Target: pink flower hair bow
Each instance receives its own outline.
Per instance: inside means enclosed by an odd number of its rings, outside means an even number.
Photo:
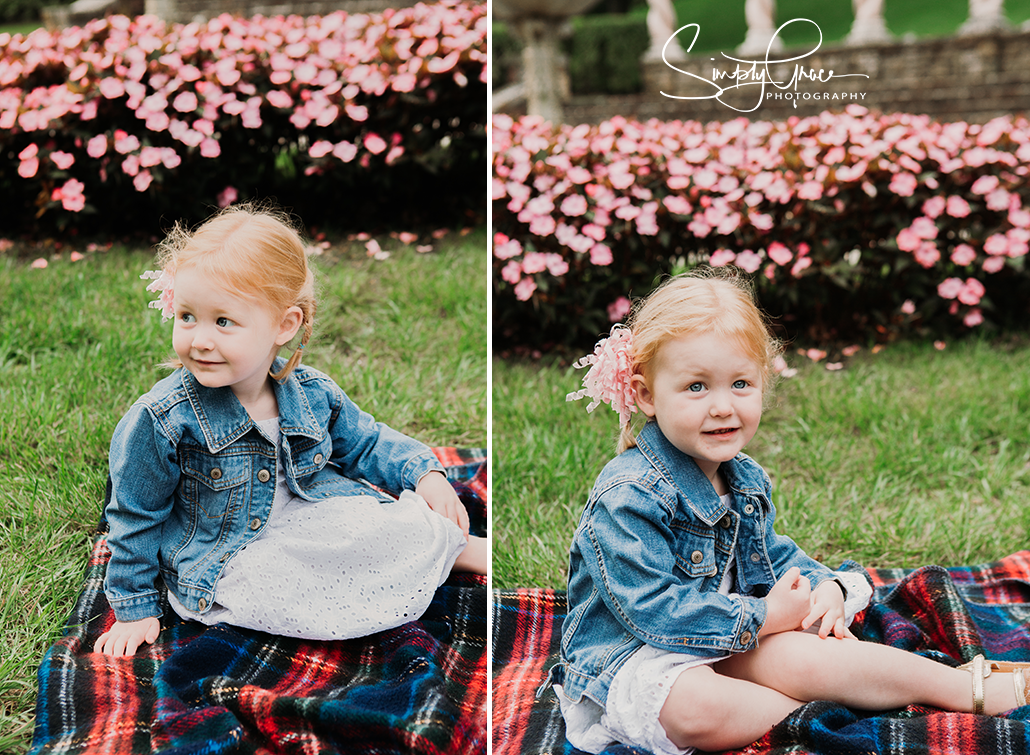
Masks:
[[[592,399],[586,410],[590,412],[603,402],[609,404],[620,416],[620,428],[628,425],[631,413],[637,410],[631,385],[632,371],[631,355],[632,347],[632,331],[624,325],[618,324],[611,329],[609,336],[600,340],[595,347],[594,352],[576,361],[572,367],[579,369],[589,366],[590,368],[583,378],[583,388],[566,396],[566,402],[588,397]]]
[[[149,307],[161,310],[162,321],[174,318],[174,294],[173,289],[174,271],[167,267],[160,271],[146,271],[139,276],[145,280],[151,279],[153,281],[145,288],[148,292],[159,293],[159,298],[150,302]]]

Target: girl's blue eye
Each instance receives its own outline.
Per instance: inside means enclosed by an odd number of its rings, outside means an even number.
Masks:
[[[737,390],[742,390],[746,388],[748,384],[746,380],[738,380],[734,382],[732,387]]]
[[[216,321],[216,325],[219,327],[229,327],[234,324],[229,318],[223,317],[219,317]]]
[[[181,321],[185,323],[189,323],[193,322],[195,318],[194,318],[192,314],[188,313],[183,313],[180,317]]]
[[[691,392],[700,392],[704,390],[704,384],[700,382],[694,382],[688,386],[687,390]]]

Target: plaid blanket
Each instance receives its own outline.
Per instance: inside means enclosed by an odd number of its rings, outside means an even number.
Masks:
[[[1030,550],[987,564],[946,569],[933,566],[912,570],[868,570],[876,592],[870,607],[858,617],[865,640],[897,646],[955,666],[981,652],[991,659],[1030,661]],[[881,753],[885,755],[1030,753],[1030,705],[997,718],[954,713],[916,706],[871,715],[826,702],[814,702],[801,707],[754,744],[738,752],[752,755]],[[495,592],[492,610],[492,654],[493,670],[492,721],[493,755],[552,755],[578,752],[564,739],[564,727],[554,693],[548,689],[538,698],[534,697],[558,655],[561,625],[566,609],[565,593],[547,590],[522,589]],[[643,753],[638,749],[621,746],[608,748],[605,754]]]
[[[221,624],[207,629],[198,623],[181,621],[163,627],[158,641],[139,650],[133,658],[114,659],[90,652],[94,641],[114,620],[102,588],[110,553],[106,546],[105,524],[101,521],[79,598],[61,639],[47,651],[39,670],[33,753],[166,753],[170,755],[238,753],[365,753],[474,754],[486,752],[486,680],[487,600],[486,579],[475,575],[454,575],[438,590],[428,611],[416,622],[362,639],[334,642],[316,642],[283,638]],[[485,535],[487,478],[484,449],[434,449],[470,514],[473,532]]]

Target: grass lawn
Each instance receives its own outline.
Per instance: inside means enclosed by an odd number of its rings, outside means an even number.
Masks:
[[[803,364],[797,376],[781,381],[770,398],[761,428],[747,450],[773,477],[778,531],[792,537],[811,555],[834,568],[848,557],[870,567],[912,567],[932,563],[946,566],[990,561],[1030,546],[1030,343],[1024,340],[992,343],[975,339],[951,344],[942,352],[927,344],[894,345],[878,354],[861,352],[840,372],[827,372],[822,365]],[[585,401],[566,403],[563,396],[579,387],[582,373],[560,364],[518,364],[495,360],[493,367],[493,586],[500,588],[523,586],[565,587],[568,544],[596,474],[613,454],[618,417],[605,405],[587,415]]]
[[[31,269],[26,261],[0,255],[0,647],[0,752],[25,752],[31,736],[36,687],[35,673],[46,647],[58,636],[79,588],[93,531],[101,513],[110,436],[119,418],[134,400],[168,372],[156,366],[171,355],[171,324],[145,305],[151,298],[138,274],[153,266],[150,252],[115,248],[77,262],[52,261],[47,269]],[[389,260],[368,259],[363,245],[332,249],[315,260],[320,286],[320,308],[314,341],[306,348],[305,362],[329,373],[358,404],[392,426],[431,445],[485,447],[488,361],[486,357],[486,232],[482,228],[465,237],[450,233],[428,255],[384,240],[383,248],[395,250]]]
[[[899,38],[911,35],[920,38],[953,35],[969,16],[969,0],[905,0],[884,3],[884,19],[890,33]],[[729,7],[718,0],[674,0],[678,24],[699,23],[700,34],[692,52],[725,52],[729,55],[744,39],[747,29],[742,2]],[[840,41],[849,33],[854,17],[851,2],[828,3],[823,0],[777,0],[774,21],[779,25],[791,20],[803,18],[814,21],[822,32],[824,45]],[[781,37],[788,46],[812,46],[819,41],[819,33],[812,24],[796,23],[788,26]],[[1015,27],[1030,19],[1030,0],[1004,0],[1004,14]],[[646,5],[633,10],[636,14],[646,15]],[[680,39],[687,45],[692,38],[692,33]]]

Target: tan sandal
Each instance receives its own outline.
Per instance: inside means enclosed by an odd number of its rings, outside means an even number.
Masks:
[[[984,692],[984,680],[993,672],[1010,673],[1012,677],[1016,702],[1020,705],[1030,704],[1025,676],[1023,670],[1030,669],[1030,663],[987,660],[982,654],[978,654],[970,661],[957,668],[971,671],[972,679],[973,710],[974,714],[983,714],[985,709]]]

